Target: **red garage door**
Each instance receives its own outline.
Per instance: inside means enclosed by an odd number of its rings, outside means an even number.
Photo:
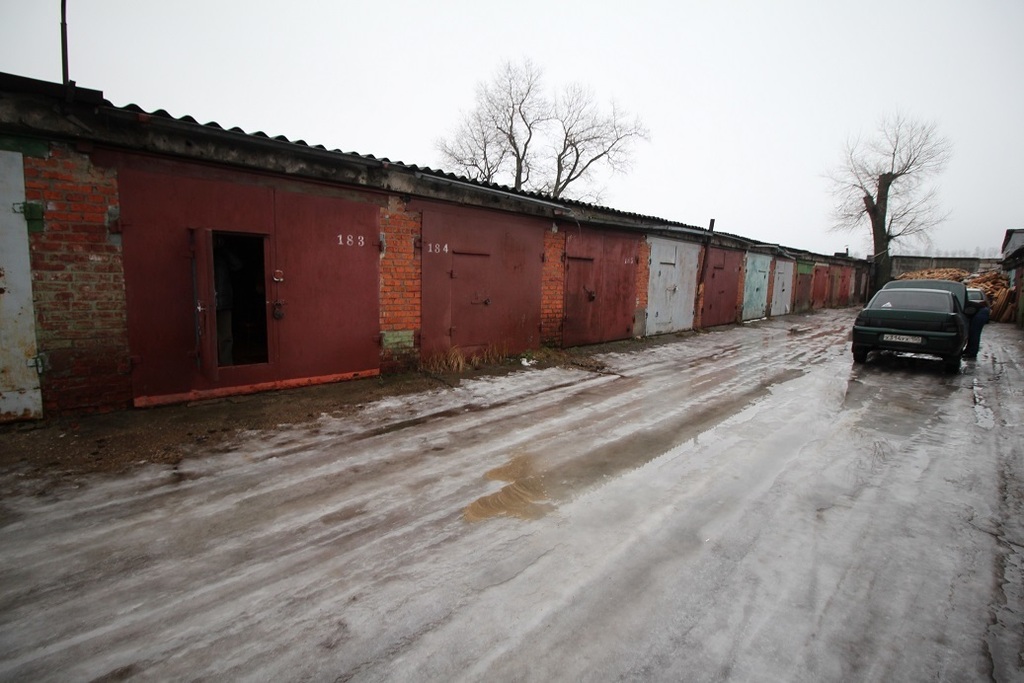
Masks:
[[[421,353],[424,360],[456,348],[467,355],[479,354],[491,349],[503,354],[516,354],[539,345],[541,310],[541,281],[544,230],[550,223],[497,212],[427,203],[416,203],[409,206],[423,212],[422,254],[422,298]]]
[[[328,196],[292,183],[285,190],[267,179],[182,164],[151,162],[126,156],[118,158],[133,387],[136,405],[146,405],[376,374],[379,370],[378,237],[377,207]]]
[[[744,252],[710,247],[707,251],[708,262],[705,271],[705,284],[701,320],[702,327],[710,327],[738,322],[740,290],[742,283],[741,275]]]
[[[629,338],[632,334],[636,308],[636,276],[641,240],[631,235],[595,231],[586,229],[574,229],[566,235],[566,248],[563,338],[564,346],[575,346]]]

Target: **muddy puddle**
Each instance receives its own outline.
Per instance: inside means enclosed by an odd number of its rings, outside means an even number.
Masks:
[[[499,515],[506,515],[524,519],[538,519],[555,508],[549,500],[545,482],[547,478],[545,473],[538,471],[536,456],[529,454],[519,454],[512,457],[506,464],[488,471],[484,476],[489,480],[510,482],[496,492],[480,498],[471,503],[464,511],[464,518],[468,521],[480,521]]]
[[[476,522],[503,515],[527,520],[539,519],[584,492],[625,473],[639,468],[675,447],[693,440],[744,408],[767,395],[771,387],[803,375],[802,370],[785,370],[764,379],[749,389],[681,414],[670,414],[650,427],[609,442],[586,453],[575,455],[558,453],[518,452],[502,465],[485,472],[486,480],[509,482],[499,490],[476,499],[464,509],[464,520]]]

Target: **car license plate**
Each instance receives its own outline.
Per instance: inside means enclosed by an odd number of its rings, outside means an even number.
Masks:
[[[920,344],[923,342],[923,338],[919,336],[892,334],[883,334],[881,337],[882,341],[888,342],[914,344]]]

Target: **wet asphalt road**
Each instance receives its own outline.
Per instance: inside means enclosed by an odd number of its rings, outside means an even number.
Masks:
[[[1013,681],[1024,676],[1024,332],[1005,324],[987,327],[979,360],[948,376],[935,361],[882,359],[854,367],[848,350],[853,310],[786,317],[694,336],[634,353],[605,355],[605,372],[563,368],[532,370],[369,404],[352,417],[242,436],[227,455],[186,460],[178,470],[155,467],[130,477],[103,477],[47,497],[8,497],[0,530],[0,680],[195,680],[516,681],[609,680],[696,681]]]

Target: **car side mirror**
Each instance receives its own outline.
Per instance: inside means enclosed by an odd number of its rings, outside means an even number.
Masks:
[[[965,307],[965,314],[971,316],[975,315],[978,311],[978,307],[974,305],[970,304]]]

